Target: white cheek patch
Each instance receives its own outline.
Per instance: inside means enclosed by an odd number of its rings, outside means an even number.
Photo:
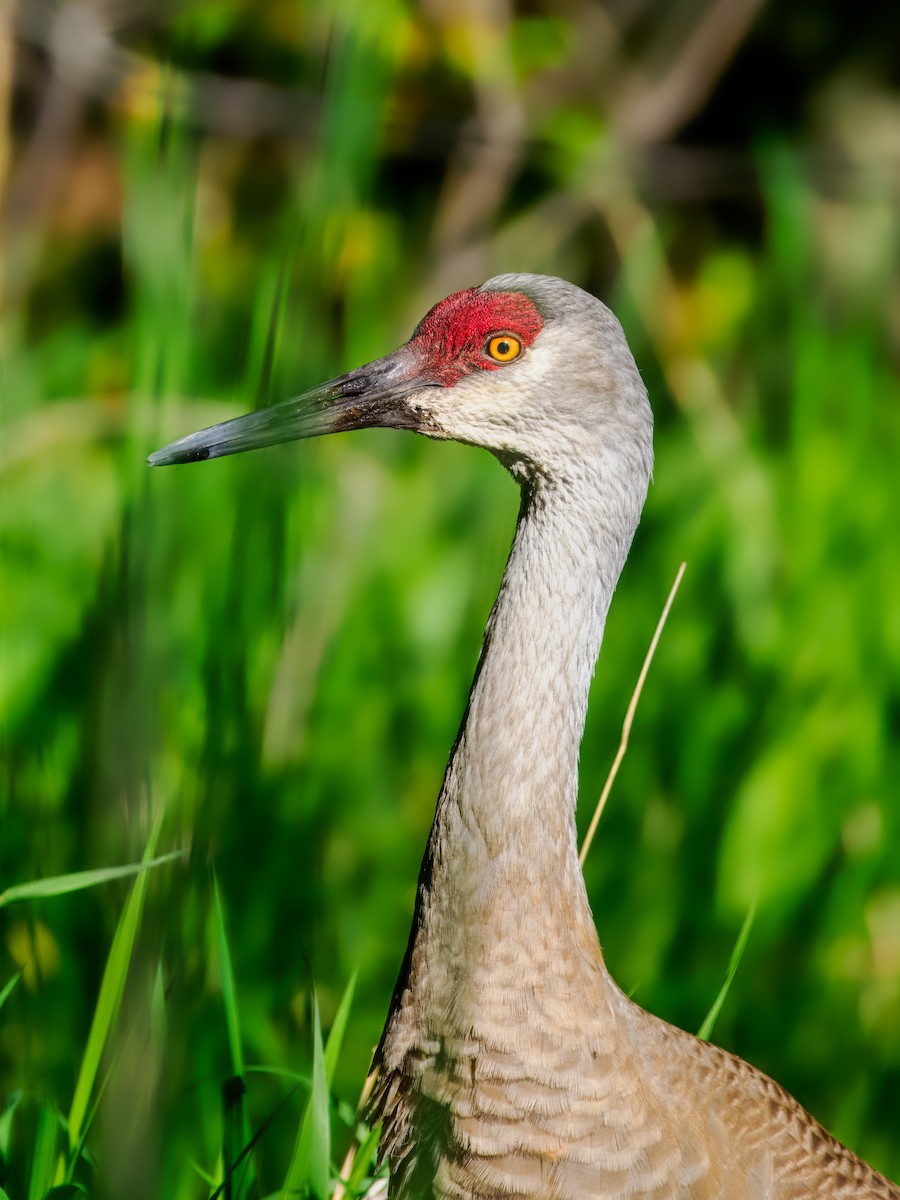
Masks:
[[[606,455],[610,419],[609,396],[616,374],[615,354],[608,351],[603,329],[590,320],[550,321],[516,359],[465,375],[451,387],[433,390],[428,405],[442,437],[480,446],[497,454],[508,464],[516,461],[531,464],[555,475],[570,475],[573,461]]]

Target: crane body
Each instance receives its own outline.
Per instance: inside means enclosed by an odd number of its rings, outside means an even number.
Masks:
[[[412,930],[379,1049],[372,1113],[383,1122],[382,1151],[391,1164],[391,1195],[399,1200],[799,1200],[806,1196],[900,1200],[900,1190],[834,1139],[781,1087],[747,1063],[648,1014],[622,994],[605,966],[578,859],[575,820],[579,754],[591,681],[612,596],[638,524],[652,469],[652,415],[641,378],[617,321],[602,303],[569,283],[543,276],[508,274],[435,305],[401,350],[292,401],[191,435],[150,457],[153,463],[194,461],[294,438],[371,425],[405,428],[490,448],[521,485],[522,503],[514,543],[487,631],[467,710],[447,768],[419,879]]]

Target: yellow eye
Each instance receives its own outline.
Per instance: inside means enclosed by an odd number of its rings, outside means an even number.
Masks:
[[[510,335],[496,335],[489,340],[486,347],[486,352],[494,361],[505,363],[513,360],[518,357],[522,349],[521,341]]]

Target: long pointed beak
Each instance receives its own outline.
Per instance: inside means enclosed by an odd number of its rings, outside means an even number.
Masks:
[[[151,454],[148,463],[155,466],[201,461],[294,440],[330,433],[378,426],[428,432],[430,421],[427,405],[410,400],[417,393],[441,385],[425,371],[415,348],[407,344],[392,354],[284,402],[219,424],[184,437]]]

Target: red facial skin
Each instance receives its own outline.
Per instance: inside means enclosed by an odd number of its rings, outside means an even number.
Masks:
[[[543,327],[543,321],[534,303],[523,294],[514,292],[481,292],[473,288],[452,294],[435,306],[421,321],[409,343],[420,352],[424,370],[445,387],[451,387],[462,378],[478,369],[495,370],[509,364],[492,360],[486,352],[486,346],[491,337],[500,334],[515,335],[524,349],[531,345]]]

